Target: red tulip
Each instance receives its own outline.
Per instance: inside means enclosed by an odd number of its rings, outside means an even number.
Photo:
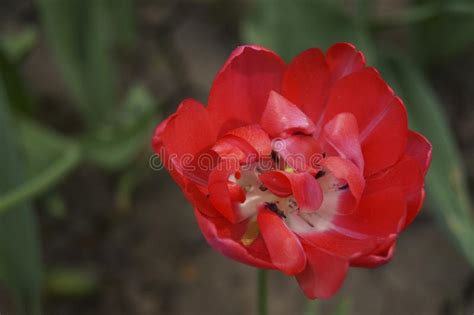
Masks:
[[[274,269],[295,277],[308,298],[329,298],[340,288],[349,266],[377,267],[392,259],[398,234],[410,224],[419,212],[425,195],[424,180],[431,158],[431,144],[421,135],[408,129],[406,109],[402,101],[384,81],[375,69],[366,66],[363,54],[350,44],[341,43],[331,47],[325,54],[315,48],[304,51],[287,65],[274,52],[258,46],[241,46],[234,51],[217,75],[210,92],[207,108],[193,99],[184,100],[176,112],[158,126],[153,137],[153,147],[192,205],[200,228],[209,244],[223,254],[240,262],[261,268]]]

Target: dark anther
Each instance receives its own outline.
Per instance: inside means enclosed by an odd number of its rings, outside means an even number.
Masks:
[[[263,184],[259,186],[259,189],[262,191],[267,191],[268,190],[267,186],[266,188]]]
[[[268,209],[275,213],[282,218],[286,218],[286,216],[283,211],[281,211],[275,203],[266,202],[265,205]]]
[[[278,152],[272,151],[271,153],[271,157],[273,161],[278,163],[279,161],[279,157],[277,153]]]
[[[207,193],[206,198],[210,198],[210,194],[208,194]]]
[[[322,154],[323,159],[324,158],[326,158],[326,153],[324,151]]]
[[[304,221],[312,228],[316,227],[307,219],[302,216],[300,216],[303,220]]]
[[[347,183],[344,185],[339,187],[338,186],[339,190],[344,190],[350,187],[349,186]]]
[[[317,172],[315,176],[316,179],[318,179],[322,177],[326,174],[326,172],[322,170],[321,170]]]

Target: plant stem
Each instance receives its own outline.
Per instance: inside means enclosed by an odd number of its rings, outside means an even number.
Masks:
[[[319,304],[318,300],[311,300],[307,299],[305,302],[305,307],[304,314],[307,315],[317,315],[318,313],[319,307],[318,309]]]
[[[258,299],[257,303],[258,307],[258,314],[261,315],[267,315],[268,313],[268,295],[267,274],[267,270],[263,269],[258,269],[257,285],[258,291]]]

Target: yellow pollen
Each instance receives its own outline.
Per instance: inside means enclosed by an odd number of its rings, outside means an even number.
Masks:
[[[257,237],[259,233],[259,230],[258,225],[256,220],[254,219],[249,223],[246,231],[243,236],[242,235],[241,242],[246,246],[250,246]]]

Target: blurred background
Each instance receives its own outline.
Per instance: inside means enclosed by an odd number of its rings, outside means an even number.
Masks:
[[[332,300],[307,303],[293,278],[270,272],[270,314],[363,314],[472,315],[474,311],[474,223],[472,201],[474,170],[474,2],[469,0],[381,0],[377,1],[287,0],[36,0],[1,0],[0,5],[0,311],[1,315],[78,314],[130,315],[183,314],[256,314],[255,270],[220,256],[207,245],[196,224],[191,208],[165,171],[153,171],[149,164],[153,156],[149,144],[154,125],[174,111],[181,100],[191,96],[204,103],[216,72],[237,45],[250,42],[270,47],[288,61],[299,52],[311,46],[326,49],[334,42],[348,41],[356,44],[408,105],[411,128],[421,131],[434,143],[434,160],[427,180],[428,200],[419,218],[401,237],[392,263],[376,270],[352,269],[342,289]]]

